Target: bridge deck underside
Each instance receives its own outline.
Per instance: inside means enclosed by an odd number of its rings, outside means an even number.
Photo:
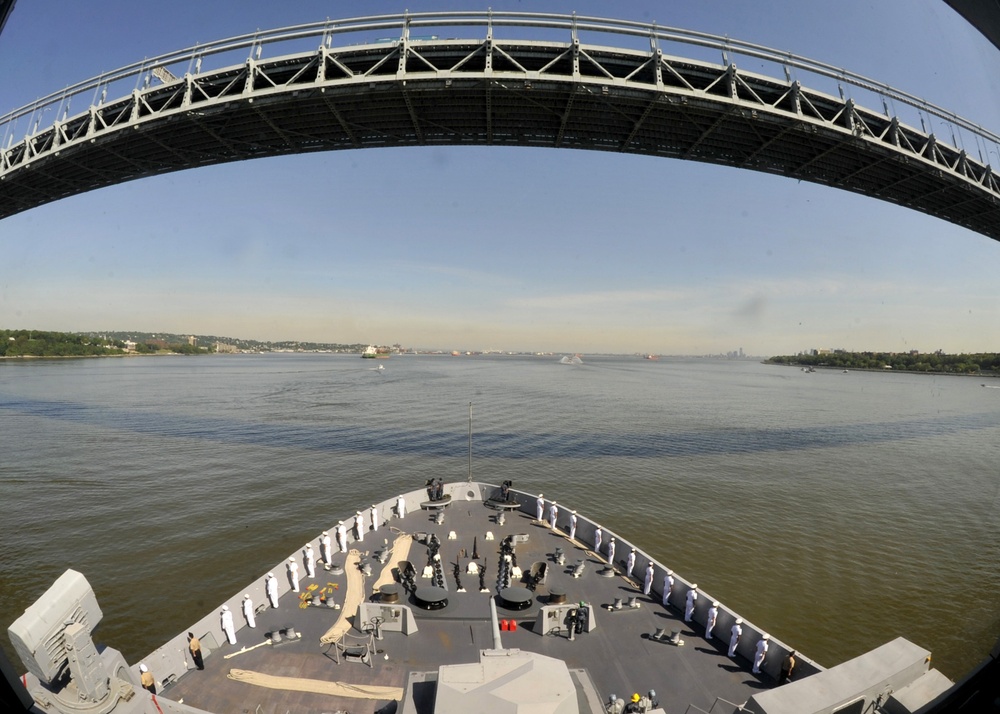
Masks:
[[[833,98],[811,97],[816,116],[787,110],[788,85],[759,78],[750,103],[746,83],[729,82],[730,89],[717,90],[718,78],[692,64],[682,80],[665,71],[659,85],[635,81],[644,74],[636,59],[633,78],[593,77],[578,72],[524,71],[530,55],[523,55],[519,71],[409,71],[392,66],[392,74],[378,73],[374,57],[338,77],[327,71],[302,83],[306,59],[258,72],[247,82],[247,68],[235,67],[202,82],[182,106],[178,86],[163,86],[100,108],[96,132],[94,110],[60,126],[61,146],[37,144],[31,161],[8,160],[0,185],[0,218],[63,197],[133,179],[204,165],[261,157],[344,149],[440,145],[484,145],[590,149],[686,159],[767,172],[841,188],[907,206],[1000,240],[1000,206],[991,188],[992,174],[969,178],[934,163],[935,148],[912,150],[919,137],[902,135],[909,152],[871,132],[888,133],[889,118],[871,114],[862,117],[865,131],[843,126],[843,107]],[[620,75],[626,71],[609,61],[603,65]],[[964,166],[964,154],[952,163]]]

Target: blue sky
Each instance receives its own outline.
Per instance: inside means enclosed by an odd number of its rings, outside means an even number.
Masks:
[[[434,348],[702,354],[737,349],[756,354],[784,354],[815,347],[882,350],[1000,351],[1000,244],[921,214],[853,194],[773,176],[683,161],[563,150],[430,148],[346,151],[217,166],[139,181],[78,196],[0,221],[0,327],[64,330],[134,329],[280,340],[393,343]],[[911,92],[1000,133],[1000,54],[940,0],[746,1],[706,0],[694,3],[490,3],[494,9],[568,12],[649,21],[751,41],[843,67]],[[149,56],[245,32],[331,18],[402,11],[486,8],[447,2],[172,2],[19,0],[0,42],[0,114],[64,86]]]

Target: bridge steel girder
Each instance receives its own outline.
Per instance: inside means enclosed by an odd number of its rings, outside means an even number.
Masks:
[[[447,145],[495,145],[587,149],[687,159],[776,174],[852,191],[921,211],[1000,241],[1000,180],[993,170],[933,136],[890,117],[793,82],[741,71],[734,64],[719,65],[648,51],[533,40],[499,40],[490,36],[482,40],[416,40],[320,49],[181,77],[93,106],[0,151],[0,219],[72,195],[134,179],[206,165],[263,157],[342,149]]]

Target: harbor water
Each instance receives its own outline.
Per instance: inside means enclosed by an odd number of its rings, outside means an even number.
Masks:
[[[560,364],[559,356],[395,356],[378,366],[354,356],[278,354],[73,360],[0,361],[0,621],[6,627],[68,567],[86,574],[105,613],[94,639],[120,650],[134,663],[354,510],[422,486],[429,479],[503,481],[574,508],[633,542],[736,612],[828,667],[901,635],[932,651],[935,666],[955,680],[985,657],[1000,633],[1000,389],[981,378],[822,370],[813,373],[749,361],[584,356],[582,364]],[[22,668],[5,636],[2,642],[17,669]],[[474,426],[469,460],[470,402]]]

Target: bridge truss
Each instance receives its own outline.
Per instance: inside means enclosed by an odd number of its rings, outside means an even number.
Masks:
[[[233,38],[145,61],[71,87],[0,118],[0,218],[68,196],[138,178],[200,166],[253,158],[327,150],[434,145],[496,145],[588,149],[695,160],[772,173],[849,190],[921,211],[1000,240],[1000,178],[983,156],[1000,152],[1000,137],[940,108],[895,89],[827,65],[755,45],[653,25],[565,15],[488,13],[427,13],[360,18],[298,26]],[[777,77],[738,69],[736,57],[773,67]],[[950,144],[934,133],[936,125],[950,131]],[[854,95],[883,106],[881,111],[866,108]],[[681,45],[698,59],[667,52]],[[72,103],[88,102],[86,110],[71,113]],[[457,28],[474,39],[453,38]],[[721,53],[722,63],[703,56]]]

